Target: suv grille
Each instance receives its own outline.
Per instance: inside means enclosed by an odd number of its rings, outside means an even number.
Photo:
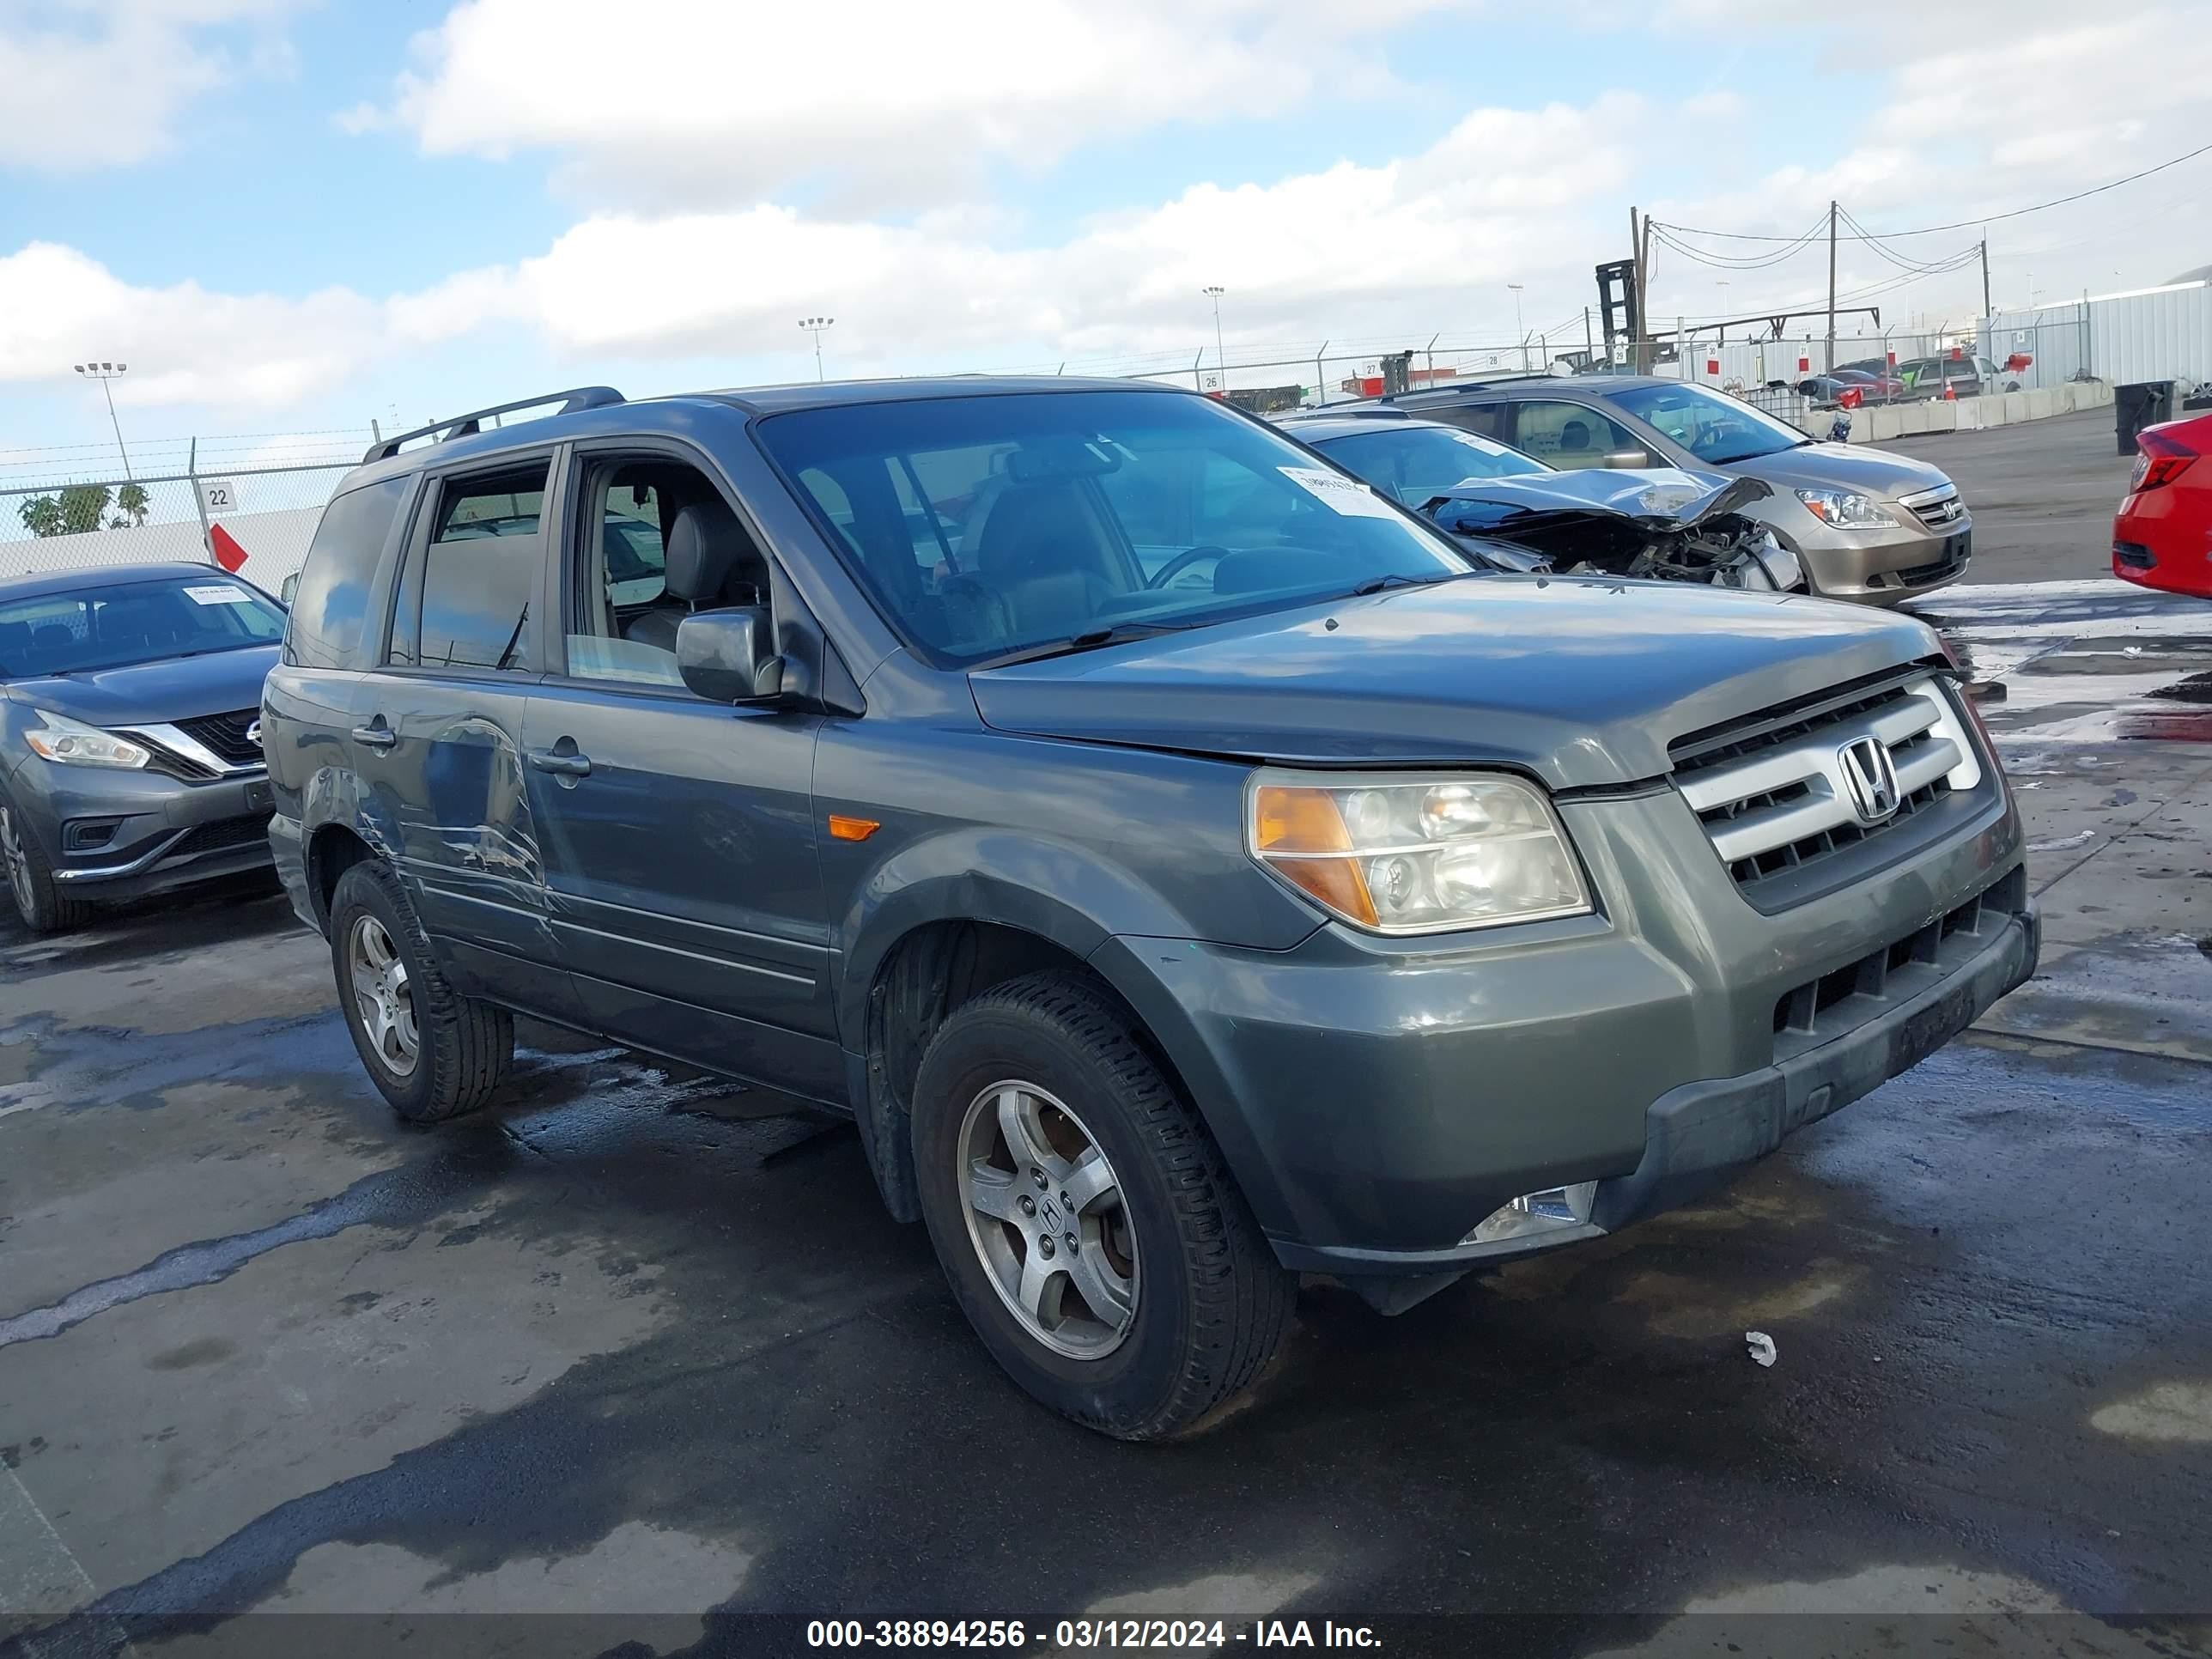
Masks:
[[[1778,1063],[1844,1033],[1899,1001],[1906,1000],[1936,984],[1981,947],[1985,939],[2027,908],[2025,866],[2016,866],[1996,883],[1915,932],[1819,978],[1800,985],[1778,998],[1773,1012],[1774,1059]]]
[[[1674,744],[1675,781],[1741,889],[1754,890],[1763,882],[1832,857],[1844,849],[1888,835],[1954,791],[1974,788],[1982,780],[1981,761],[1953,702],[1925,669],[1914,669],[1906,678],[1850,688],[1802,708],[1783,708]],[[1856,801],[1844,750],[1868,738],[1882,747],[1895,774],[1895,808],[1869,818]]]
[[[176,726],[228,763],[235,766],[263,763],[264,755],[258,744],[249,738],[246,732],[258,720],[258,708],[251,708],[176,721]]]

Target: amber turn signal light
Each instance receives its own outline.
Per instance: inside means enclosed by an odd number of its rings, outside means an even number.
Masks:
[[[1267,858],[1280,875],[1331,909],[1372,927],[1377,919],[1374,903],[1358,861],[1350,855],[1352,842],[1334,796],[1327,789],[1268,784],[1259,788],[1253,805],[1256,850]]]
[[[834,839],[856,842],[866,840],[881,827],[878,821],[859,817],[831,814],[828,819],[830,832]]]

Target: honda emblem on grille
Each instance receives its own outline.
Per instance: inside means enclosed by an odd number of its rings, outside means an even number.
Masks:
[[[1896,815],[1900,801],[1899,786],[1890,750],[1878,737],[1868,736],[1856,739],[1838,750],[1837,761],[1856,813],[1863,823],[1870,825],[1884,822]]]

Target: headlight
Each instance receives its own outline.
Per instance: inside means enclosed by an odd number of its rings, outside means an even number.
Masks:
[[[1532,786],[1504,775],[1321,775],[1269,769],[1255,774],[1248,793],[1248,842],[1252,854],[1285,880],[1344,920],[1386,934],[1423,933],[1583,914],[1593,908],[1580,869],[1548,800]]]
[[[1846,529],[1884,529],[1895,527],[1899,521],[1875,499],[1863,493],[1842,490],[1799,488],[1794,492],[1813,514],[1832,527]]]
[[[27,730],[24,738],[31,749],[43,758],[58,763],[130,769],[143,768],[150,757],[150,750],[137,743],[47,710],[33,710],[42,727]]]

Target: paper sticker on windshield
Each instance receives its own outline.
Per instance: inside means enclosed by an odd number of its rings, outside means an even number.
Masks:
[[[253,597],[239,587],[226,584],[188,585],[183,590],[195,603],[203,605],[251,604]]]
[[[1293,483],[1302,487],[1340,515],[1395,519],[1398,514],[1366,484],[1323,469],[1284,465],[1278,470]]]

